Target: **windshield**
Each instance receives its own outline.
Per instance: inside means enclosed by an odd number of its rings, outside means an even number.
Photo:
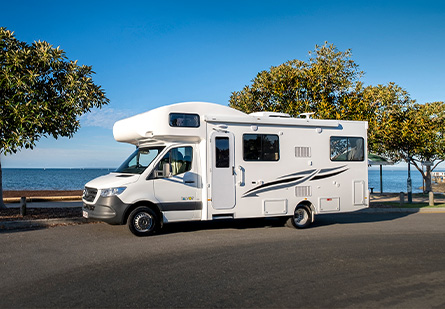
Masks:
[[[129,157],[115,172],[123,173],[142,174],[143,172],[151,163],[158,155],[164,147],[153,147],[149,148],[139,148],[132,154]]]

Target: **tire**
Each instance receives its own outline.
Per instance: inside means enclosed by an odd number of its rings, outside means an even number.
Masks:
[[[307,228],[311,223],[311,212],[305,207],[297,207],[294,212],[294,214],[289,220],[292,226],[298,229],[300,229]]]
[[[129,230],[136,236],[149,236],[154,234],[158,230],[160,225],[158,216],[151,208],[143,206],[138,207],[131,212],[128,218],[128,222],[127,222]]]

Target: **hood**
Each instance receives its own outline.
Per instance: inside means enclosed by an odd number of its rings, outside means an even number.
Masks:
[[[125,186],[135,182],[139,179],[140,175],[138,174],[113,173],[111,173],[106,175],[98,177],[88,182],[84,187],[89,187],[99,189],[118,187]]]

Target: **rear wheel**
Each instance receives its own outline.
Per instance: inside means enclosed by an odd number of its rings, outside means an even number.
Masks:
[[[294,212],[294,215],[290,218],[289,219],[290,223],[296,228],[301,229],[308,227],[311,223],[311,212],[305,207],[297,207]]]
[[[128,218],[128,222],[127,223],[130,230],[134,235],[139,236],[147,236],[151,235],[155,233],[159,227],[159,221],[158,217],[154,211],[148,207],[142,206],[133,210],[130,214]]]

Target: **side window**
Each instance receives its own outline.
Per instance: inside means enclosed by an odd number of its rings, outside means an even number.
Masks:
[[[189,146],[185,147],[179,147],[171,149],[161,160],[157,167],[157,171],[163,171],[163,167],[166,163],[170,164],[171,176],[181,174],[191,170],[192,166],[193,148]],[[158,172],[158,176],[162,175]],[[163,175],[164,177],[168,175]]]
[[[364,161],[364,139],[360,137],[330,137],[330,157],[331,161]]]
[[[246,161],[279,161],[279,140],[278,135],[266,134],[243,134],[243,159]]]
[[[172,127],[189,127],[196,128],[200,126],[199,117],[200,116],[196,114],[176,113],[170,113],[169,116],[169,125]]]
[[[229,142],[229,138],[227,137],[216,137],[215,140],[215,157],[216,155],[215,162],[215,167],[218,168],[228,168],[230,164],[230,157]]]

